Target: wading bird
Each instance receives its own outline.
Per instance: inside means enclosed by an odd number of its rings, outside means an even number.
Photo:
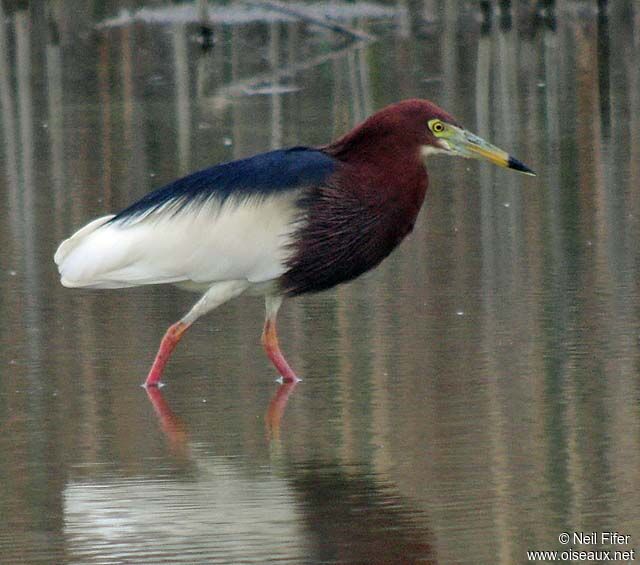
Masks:
[[[266,315],[261,344],[285,382],[294,382],[298,379],[279,349],[275,320],[283,298],[324,290],[353,279],[379,264],[412,230],[429,184],[424,159],[435,153],[487,160],[495,164],[533,175],[533,171],[508,154],[461,127],[449,114],[427,100],[405,100],[380,110],[335,142],[318,148],[299,147],[277,150],[207,168],[175,181],[151,193],[119,213],[98,218],[85,226],[60,245],[55,255],[63,286],[108,289],[167,283],[204,293],[200,299],[182,319],[168,327],[144,385],[157,387],[169,356],[188,328],[201,316],[244,292],[265,296]]]

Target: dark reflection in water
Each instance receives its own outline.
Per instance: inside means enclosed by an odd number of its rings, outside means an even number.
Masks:
[[[605,15],[589,2],[558,2],[555,12],[539,15],[525,2],[506,12],[495,5],[433,1],[372,5],[330,3],[334,22],[379,38],[359,43],[313,23],[322,14],[302,3],[306,20],[226,2],[208,14],[214,44],[203,50],[199,14],[192,4],[94,3],[93,10],[77,10],[70,2],[0,4],[0,243],[0,303],[4,317],[0,337],[0,563],[202,562],[483,563],[524,563],[527,550],[559,549],[559,532],[614,530],[631,536],[630,549],[640,544],[640,389],[640,252],[640,12],[635,2],[611,2]],[[146,398],[140,385],[165,327],[189,309],[194,297],[168,287],[89,293],[60,288],[52,258],[57,242],[93,217],[120,208],[151,189],[194,169],[278,146],[325,143],[386,103],[416,95],[434,99],[473,130],[531,163],[540,176],[529,179],[473,162],[434,159],[429,167],[432,186],[413,235],[377,271],[334,291],[289,302],[282,313],[281,344],[304,379],[297,387],[279,386],[259,344],[263,303],[248,297],[224,306],[194,326],[167,368],[168,387]]]
[[[342,466],[330,466],[314,460],[292,470],[291,475],[292,486],[301,509],[306,534],[312,546],[310,554],[317,556],[317,560],[323,562],[354,563],[435,563],[430,542],[431,534],[418,517],[419,513],[398,495],[395,486],[383,482],[377,477],[368,473]]]

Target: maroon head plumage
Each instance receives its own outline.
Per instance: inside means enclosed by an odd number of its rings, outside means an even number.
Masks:
[[[305,219],[294,241],[294,252],[288,263],[289,268],[281,280],[283,290],[290,295],[323,290],[356,277],[379,264],[412,230],[429,184],[424,158],[433,153],[447,153],[468,157],[482,157],[500,165],[531,172],[518,161],[462,128],[448,113],[427,100],[411,99],[386,107],[331,144],[319,149],[337,161],[335,171],[321,185],[310,188],[301,201]]]
[[[409,160],[414,160],[414,165],[419,165],[421,146],[437,145],[437,139],[428,127],[429,120],[438,119],[446,123],[457,125],[453,117],[428,100],[410,99],[388,106],[374,114],[342,137],[321,149],[342,161],[356,164],[367,162],[392,166],[397,162],[405,163]]]

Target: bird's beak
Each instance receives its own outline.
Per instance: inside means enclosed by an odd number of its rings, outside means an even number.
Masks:
[[[449,125],[448,124],[448,136],[438,139],[448,151],[457,155],[467,158],[483,159],[501,167],[513,169],[528,175],[535,176],[535,172],[518,160],[504,151],[493,145],[476,135],[464,129]]]

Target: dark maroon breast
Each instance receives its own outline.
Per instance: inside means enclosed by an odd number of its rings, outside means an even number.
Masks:
[[[405,170],[399,175],[353,174],[342,174],[326,185],[311,189],[301,203],[304,219],[302,226],[294,236],[293,253],[288,263],[288,269],[280,280],[282,291],[289,295],[297,295],[309,292],[317,292],[351,280],[378,265],[412,230],[426,191],[427,179],[425,169],[421,166],[412,173]]]

